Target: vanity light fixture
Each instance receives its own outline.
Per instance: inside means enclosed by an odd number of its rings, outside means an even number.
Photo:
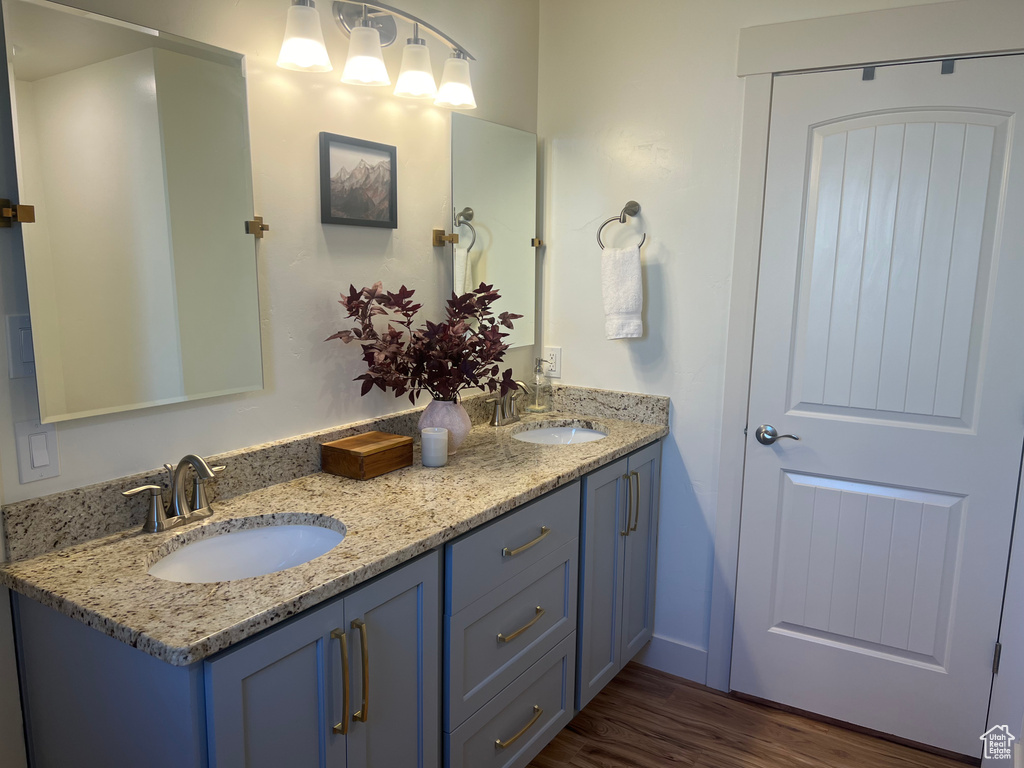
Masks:
[[[433,99],[437,94],[437,87],[433,75],[429,52],[425,40],[419,37],[419,23],[413,23],[413,37],[407,40],[407,44],[403,51],[401,70],[394,91],[394,95],[405,98],[420,99]]]
[[[383,58],[381,38],[378,30],[369,21],[365,5],[361,24],[351,29],[348,57],[342,75],[341,82],[350,84],[372,86],[385,86],[391,83]]]
[[[276,66],[295,71],[318,72],[331,71],[333,67],[325,46],[319,17],[314,0],[293,0],[288,10],[284,39]]]
[[[474,109],[476,104],[470,80],[469,62],[475,58],[463,47],[450,37],[425,21],[391,6],[380,3],[354,3],[335,0],[331,9],[336,21],[345,33],[350,36],[350,52],[341,82],[364,85],[383,85],[389,83],[380,48],[393,44],[397,38],[396,16],[413,25],[413,36],[409,38],[403,52],[401,72],[394,93],[403,98],[428,99],[435,97],[434,105],[458,109]],[[419,37],[420,27],[441,41],[452,50],[452,56],[445,63],[440,90],[435,86],[428,50],[424,40]],[[373,66],[376,74],[372,76],[364,74],[349,76],[349,67],[355,57],[364,60],[372,56],[375,63],[361,62],[359,66]],[[372,30],[375,38],[370,46],[370,37],[365,30]]]
[[[451,57],[446,60],[442,74],[442,81],[434,105],[456,109],[473,109],[477,106],[471,84],[469,64],[462,51],[457,50],[452,53]]]

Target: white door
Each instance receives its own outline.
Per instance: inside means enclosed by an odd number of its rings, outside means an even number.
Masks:
[[[751,382],[731,686],[736,690],[952,751],[980,755],[1024,435],[1024,152],[1024,56],[956,61],[955,73],[942,75],[939,62],[877,68],[874,80],[863,80],[861,69],[775,77]],[[763,446],[754,435],[759,424],[800,436]]]

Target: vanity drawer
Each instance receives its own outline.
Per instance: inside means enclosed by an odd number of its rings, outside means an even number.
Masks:
[[[532,502],[447,546],[446,553],[449,588],[446,592],[446,614],[453,615],[493,589],[535,564],[571,540],[578,538],[580,509],[580,482],[576,482]]]
[[[460,725],[471,715],[538,660],[576,627],[577,615],[578,541],[573,539],[558,550],[448,619],[449,691],[446,729],[450,730]]]
[[[573,632],[456,730],[445,737],[448,768],[524,768],[571,719],[574,682],[576,636]],[[502,742],[508,745],[501,749],[496,742]]]

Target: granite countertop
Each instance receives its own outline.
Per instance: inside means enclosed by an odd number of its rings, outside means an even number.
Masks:
[[[433,470],[420,466],[418,440],[412,466],[364,482],[317,473],[217,502],[213,517],[162,533],[122,532],[0,567],[0,583],[170,664],[182,667],[205,658],[421,554],[669,433],[667,426],[561,412],[530,416],[508,427],[476,426],[446,467]],[[342,524],[348,529],[343,543],[319,558],[288,570],[236,581],[205,584],[168,582],[146,573],[154,562],[183,544],[228,531],[287,523],[313,523],[335,528]],[[540,422],[600,428],[608,437],[594,442],[565,446],[538,445],[511,439],[513,434]]]

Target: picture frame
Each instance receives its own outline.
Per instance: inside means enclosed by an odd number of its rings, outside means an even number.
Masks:
[[[320,132],[320,178],[321,222],[327,224],[386,228],[396,229],[398,225],[397,208],[397,150],[394,146],[330,133]]]

